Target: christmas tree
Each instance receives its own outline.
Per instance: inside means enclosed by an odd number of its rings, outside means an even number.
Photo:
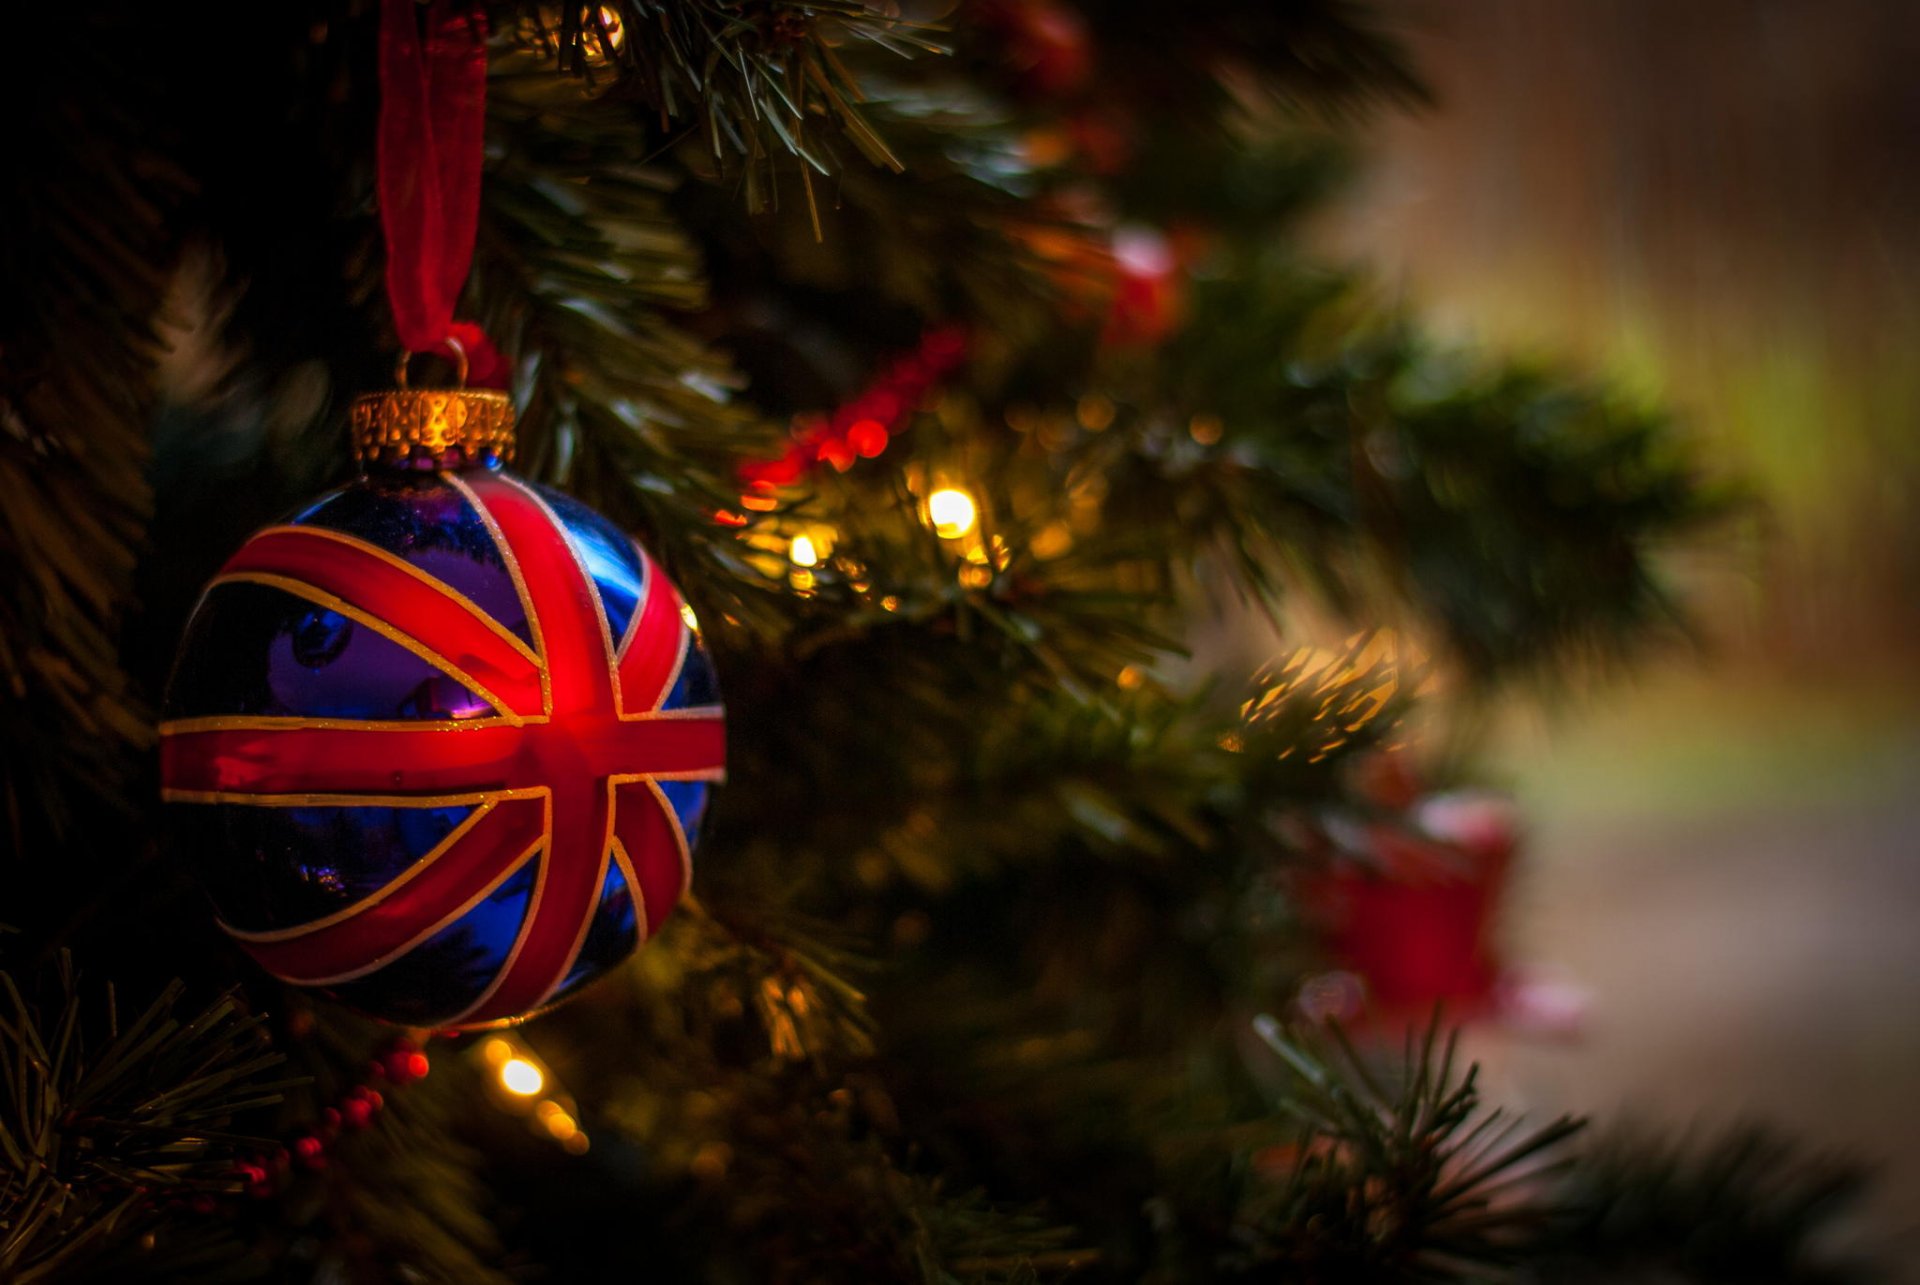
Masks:
[[[1662,417],[1593,385],[1434,346],[1355,271],[1316,257],[1305,224],[1348,170],[1353,122],[1427,101],[1390,28],[1339,0],[1198,7],[1018,0],[879,7],[860,0],[636,0],[603,6],[384,2],[287,6],[98,4],[77,15],[22,12],[13,29],[0,352],[0,781],[5,788],[0,1017],[0,1276],[7,1279],[880,1281],[1513,1279],[1846,1280],[1818,1239],[1855,1176],[1756,1132],[1695,1148],[1519,1117],[1483,1097],[1450,1029],[1490,1002],[1482,919],[1512,845],[1494,815],[1436,795],[1473,780],[1450,732],[1496,695],[1586,679],[1687,632],[1660,560],[1728,507]],[[195,600],[244,541],[359,473],[346,428],[354,395],[390,386],[406,335],[401,188],[460,144],[453,120],[485,82],[478,194],[450,180],[429,212],[477,201],[472,261],[426,237],[458,270],[459,368],[511,397],[519,471],[634,534],[682,596],[726,701],[726,780],[706,806],[691,884],[672,917],[632,910],[649,876],[621,849],[632,957],[528,1023],[449,1034],[459,1004],[398,1026],[369,1019],[366,988],[277,982],[209,909],[274,853],[201,823],[212,803],[162,803],[159,729],[186,736],[186,691],[238,680],[246,655],[162,694]],[[259,632],[320,673],[365,614],[313,593],[282,629],[256,576]],[[576,557],[593,521],[559,508]],[[298,867],[324,885],[357,858]]]

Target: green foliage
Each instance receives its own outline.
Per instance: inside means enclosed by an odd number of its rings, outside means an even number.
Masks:
[[[825,129],[847,139],[874,165],[900,166],[861,112],[862,90],[841,56],[840,46],[855,40],[904,54],[929,45],[923,32],[860,0],[774,0],[748,5],[704,1],[663,3],[657,0],[624,0],[614,5],[523,5],[523,33],[564,70],[588,80],[613,72],[607,96],[644,106],[664,132],[689,119],[717,161],[742,160],[749,207],[759,211],[770,197],[765,185],[774,157],[790,154],[821,174],[832,172],[817,136]]]
[[[1836,1221],[1855,1204],[1866,1182],[1862,1167],[1847,1159],[1814,1153],[1764,1127],[1746,1124],[1713,1137],[1677,1140],[1618,1130],[1587,1149],[1563,1176],[1558,1197],[1566,1214],[1531,1280],[1582,1282],[1658,1278],[1686,1282],[1776,1282],[1800,1285],[1834,1285],[1877,1278],[1866,1263],[1834,1259],[1829,1244]]]
[[[138,34],[98,17],[37,32],[40,15],[25,15],[9,37],[20,48],[70,45],[57,86],[41,97],[36,79],[10,82],[0,99],[23,124],[0,181],[0,403],[0,853],[21,854],[44,832],[63,833],[83,808],[118,805],[134,749],[151,743],[146,707],[122,668],[117,638],[151,501],[144,474],[155,322],[167,281],[167,215],[182,196],[183,176],[152,149],[146,104],[157,89],[151,76],[128,75],[127,58]]]
[[[102,1002],[85,994],[64,952],[41,1000],[30,997],[11,973],[0,973],[0,1202],[0,1275],[21,1282],[54,1279],[93,1253],[171,1216],[169,1206],[195,1194],[236,1192],[235,1159],[258,1140],[228,1131],[237,1117],[277,1100],[285,1084],[266,1077],[281,1062],[259,1020],[242,1014],[230,995],[183,1020],[174,1013],[185,987],[171,982],[135,1019],[122,1025],[111,985]]]
[[[1628,655],[1680,629],[1659,553],[1722,510],[1661,418],[1585,384],[1441,353],[1348,274],[1303,257],[1299,224],[1348,168],[1342,121],[1425,94],[1378,19],[1339,0],[1186,9],[1122,0],[1082,15],[1097,75],[1057,98],[1030,82],[1007,25],[1025,6],[953,8],[938,31],[853,0],[633,0],[611,5],[496,3],[485,200],[465,306],[512,361],[524,466],[641,533],[697,608],[727,687],[732,781],[708,819],[697,895],[618,976],[522,1031],[578,1106],[593,1149],[567,1156],[492,1107],[465,1044],[435,1046],[436,1072],[275,1199],[200,1221],[138,1204],[132,1185],[219,1189],[235,1142],[220,1132],[266,1066],[254,1025],[221,1008],[175,1030],[160,1006],[83,1066],[75,992],[51,1019],[13,994],[0,1106],[0,1274],[89,1265],[101,1279],[491,1279],[623,1269],[720,1282],[1475,1278],[1657,1264],[1712,1279],[1770,1253],[1799,1264],[1842,1184],[1748,1141],[1696,1158],[1571,1150],[1571,1121],[1530,1130],[1487,1107],[1436,1027],[1393,1068],[1342,1043],[1296,1042],[1265,1020],[1318,964],[1293,893],[1333,818],[1381,814],[1356,774],[1403,735],[1414,689],[1431,674],[1484,686]],[[388,368],[368,143],[374,111],[370,6],[338,2],[267,16],[236,5],[158,25],[154,51],[84,40],[57,114],[10,177],[0,348],[0,767],[16,832],[120,790],[146,718],[122,660],[152,677],[193,587],[245,527],[346,468],[336,445],[345,392]],[[737,465],[783,451],[789,416],[827,413],[934,325],[968,333],[967,367],[904,417],[889,450],[743,506]],[[145,517],[146,338],[168,277],[166,239],[197,243],[175,304],[199,309],[220,368],[162,419],[147,645],[115,651]],[[250,975],[306,1088],[250,1118],[275,1139],[301,1132],[360,1075],[379,1033]],[[1185,654],[1208,610],[1282,612],[1293,594],[1354,625],[1352,641],[1250,675],[1194,675]],[[1118,230],[1169,232],[1179,286],[1170,338],[1115,336]],[[204,30],[221,19],[259,34],[255,59],[149,121],[126,67],[208,70]],[[942,537],[922,507],[945,484],[974,495],[978,526]],[[113,965],[133,977],[183,936],[154,924]],[[188,179],[202,193],[184,230],[166,219]],[[822,551],[805,573],[788,559],[798,533]],[[1715,1236],[1681,1244],[1673,1206]],[[155,827],[133,795],[130,851]],[[1107,156],[1080,140],[1106,127],[1125,145]]]
[[[1680,635],[1683,621],[1657,561],[1661,550],[1726,514],[1729,498],[1701,482],[1662,418],[1623,403],[1603,390],[1551,378],[1536,370],[1492,367],[1435,351],[1403,327],[1377,319],[1349,279],[1316,272],[1281,254],[1262,250],[1219,258],[1196,285],[1192,324],[1164,354],[1157,420],[1178,425],[1208,415],[1220,440],[1205,449],[1172,437],[1161,458],[1137,459],[1116,488],[1137,523],[1174,523],[1229,550],[1240,580],[1256,594],[1298,583],[1364,620],[1406,618],[1467,677],[1482,683],[1611,661]]]
[[[501,1265],[501,1246],[479,1169],[482,1157],[463,1135],[483,1091],[471,1067],[457,1057],[440,1055],[427,1078],[401,1087],[375,1080],[387,1102],[368,1130],[342,1134],[329,1149],[326,1166],[310,1174],[298,1174],[251,1237],[263,1269],[282,1257],[299,1259],[303,1270],[321,1278],[454,1280],[492,1285],[513,1279]],[[309,1088],[290,1097],[275,1132],[285,1138],[304,1132],[351,1087],[366,1080],[369,1060],[392,1040],[392,1031],[337,1009],[310,1010],[295,1005],[280,1041],[294,1063],[309,1074]]]
[[[549,73],[509,64],[495,77],[490,126],[503,155],[489,171],[482,233],[470,295],[475,311],[516,365],[523,466],[532,475],[564,485],[627,525],[642,530],[684,583],[712,587],[718,611],[747,614],[756,608],[756,577],[711,526],[711,512],[738,499],[731,472],[743,454],[773,440],[771,428],[728,396],[738,381],[722,357],[675,322],[673,310],[697,309],[707,298],[699,257],[667,206],[677,175],[643,163],[646,141],[606,100],[587,99]]]
[[[1501,1110],[1482,1108],[1474,1066],[1456,1076],[1454,1037],[1441,1041],[1438,1016],[1416,1046],[1412,1035],[1403,1067],[1386,1079],[1336,1031],[1327,1050],[1287,1037],[1270,1018],[1257,1023],[1261,1034],[1289,1071],[1278,1104],[1302,1123],[1292,1166],[1278,1190],[1261,1198],[1247,1216],[1246,1243],[1232,1266],[1255,1277],[1281,1266],[1305,1280],[1442,1280],[1485,1275],[1516,1263],[1557,1212],[1542,1192],[1550,1175],[1569,1164],[1564,1145],[1583,1125],[1567,1117],[1533,1129]]]

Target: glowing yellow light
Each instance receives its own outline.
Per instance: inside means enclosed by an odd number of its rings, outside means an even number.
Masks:
[[[520,1096],[533,1096],[541,1091],[545,1083],[543,1074],[534,1064],[521,1058],[515,1057],[505,1062],[500,1068],[499,1075],[502,1085],[510,1092]]]
[[[688,629],[697,633],[699,629],[697,617],[690,606],[683,602],[680,607],[680,615]]]
[[[491,1037],[483,1044],[483,1054],[488,1062],[497,1067],[509,1060],[513,1055],[512,1047],[506,1040],[498,1037]]]
[[[789,548],[789,559],[795,566],[809,568],[818,564],[819,558],[815,545],[811,537],[805,534],[793,536]]]
[[[943,488],[932,493],[928,499],[928,513],[937,535],[948,539],[957,538],[964,535],[973,528],[977,517],[976,505],[971,496],[964,491],[954,488]]]

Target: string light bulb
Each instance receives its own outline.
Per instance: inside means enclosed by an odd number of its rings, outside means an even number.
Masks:
[[[954,539],[962,537],[972,530],[977,520],[977,507],[972,497],[965,491],[954,487],[944,487],[935,491],[928,497],[927,510],[936,534],[943,539]]]
[[[814,542],[810,536],[805,533],[793,536],[789,546],[789,559],[796,567],[809,568],[816,566],[819,561],[819,555]]]
[[[504,1062],[499,1069],[500,1082],[507,1091],[520,1097],[531,1097],[540,1093],[545,1086],[545,1078],[540,1069],[531,1062],[519,1057],[513,1057]]]

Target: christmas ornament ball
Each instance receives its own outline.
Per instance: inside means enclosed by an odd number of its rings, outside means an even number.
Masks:
[[[503,394],[404,390],[361,400],[354,419],[368,474],[248,539],[214,577],[189,621],[168,689],[161,733],[162,776],[174,843],[196,863],[223,927],[271,973],[387,1021],[418,1027],[469,1028],[505,1024],[552,1005],[619,963],[648,938],[685,890],[707,796],[724,769],[724,718],[709,657],[674,586],[641,546],[584,505],[507,472],[511,423]]]

